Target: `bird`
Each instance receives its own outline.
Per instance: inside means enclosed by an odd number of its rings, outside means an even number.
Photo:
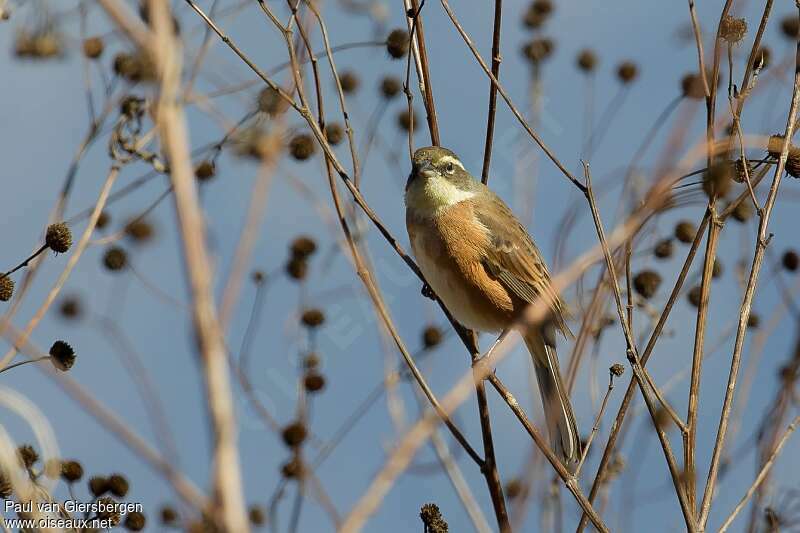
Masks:
[[[571,402],[560,371],[555,342],[555,329],[567,337],[573,337],[566,322],[569,317],[568,310],[553,287],[545,261],[525,228],[499,196],[469,173],[454,152],[438,145],[416,149],[412,157],[412,167],[405,189],[406,225],[413,254],[428,286],[442,302],[455,320],[468,329],[480,332],[500,332],[514,326],[519,330],[531,355],[541,397],[552,450],[568,470],[574,473],[581,458],[582,447]],[[533,327],[521,326],[520,317],[527,307],[543,297],[549,303],[548,319]]]

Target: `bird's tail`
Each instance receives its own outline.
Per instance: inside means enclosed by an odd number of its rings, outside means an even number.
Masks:
[[[569,471],[574,472],[581,458],[582,448],[571,403],[559,369],[559,365],[555,348],[547,344],[539,332],[531,332],[524,335],[524,339],[532,358],[538,382],[552,449]]]

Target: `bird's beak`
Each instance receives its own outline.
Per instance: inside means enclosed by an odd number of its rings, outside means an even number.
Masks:
[[[427,160],[422,161],[414,164],[413,168],[413,172],[415,176],[421,176],[427,178],[432,177],[435,173],[434,167],[431,162]]]

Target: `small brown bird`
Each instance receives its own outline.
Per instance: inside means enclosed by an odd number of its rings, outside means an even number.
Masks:
[[[571,336],[565,321],[566,309],[553,289],[546,265],[528,233],[505,203],[487,187],[469,174],[454,153],[441,147],[426,147],[415,151],[405,194],[407,228],[413,252],[428,283],[455,318],[465,327],[482,332],[499,332],[512,326],[526,308],[544,294],[550,303],[550,315],[547,324],[521,331],[532,358],[540,390],[552,448],[569,470],[574,471],[581,457],[581,445],[571,403],[560,373],[555,347],[554,329]]]

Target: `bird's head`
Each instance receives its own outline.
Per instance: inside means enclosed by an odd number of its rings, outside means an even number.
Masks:
[[[406,185],[406,207],[422,215],[435,214],[445,208],[473,197],[479,192],[480,184],[466,171],[464,166],[456,155],[446,148],[432,146],[418,149],[412,156],[412,169]]]

